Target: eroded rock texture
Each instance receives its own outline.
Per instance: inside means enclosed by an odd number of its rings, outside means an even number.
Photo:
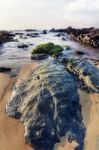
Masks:
[[[62,65],[58,64],[55,62],[50,62],[52,63],[47,63],[40,66],[31,73],[25,80],[17,81],[17,82],[13,90],[13,94],[11,100],[7,106],[6,109],[8,115],[21,120],[23,122],[25,129],[25,137],[27,142],[33,146],[37,150],[53,150],[54,146],[55,143],[60,141],[60,137],[66,135],[67,139],[71,142],[72,140],[76,140],[80,144],[79,145],[76,150],[83,150],[83,145],[85,133],[85,129],[83,124],[82,121],[81,111],[79,103],[79,97],[77,91],[77,87],[73,79],[70,74],[66,71]]]
[[[95,92],[99,93],[99,69],[97,68],[89,62],[85,60],[78,59],[78,60],[73,59],[69,60],[67,59],[63,62],[65,62],[65,64],[69,71],[77,75],[77,77],[81,80],[82,80],[86,87],[88,87],[90,92]]]

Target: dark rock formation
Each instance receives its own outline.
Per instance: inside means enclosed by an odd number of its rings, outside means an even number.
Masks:
[[[48,55],[42,54],[33,54],[32,56],[31,54],[31,59],[34,60],[42,60],[48,58]]]
[[[65,32],[66,34],[66,29],[57,29],[53,28],[49,31],[52,32],[62,32],[60,33],[64,32],[63,33]]]
[[[43,30],[43,34],[47,34],[47,30]]]
[[[34,32],[38,30],[34,29],[27,29],[24,31],[29,32]]]
[[[39,33],[27,33],[27,36],[34,38],[36,37],[40,37]]]
[[[0,31],[0,44],[4,43],[5,42],[13,41],[13,38],[15,35],[9,32],[5,31]]]
[[[14,34],[17,35],[23,36],[25,34],[21,32],[17,32],[17,33]]]
[[[82,52],[84,51],[76,50],[76,54],[79,55],[84,55],[86,53]]]
[[[90,46],[97,48],[99,48],[99,29],[96,29],[92,27],[91,28],[87,28],[77,29],[70,27],[69,26],[66,30],[67,33],[70,34],[71,38],[72,39],[85,45]]]
[[[8,115],[18,119],[23,122],[25,129],[25,138],[27,142],[35,148],[35,150],[53,150],[54,146],[55,143],[60,141],[60,138],[65,135],[70,142],[73,140],[77,140],[79,144],[79,146],[75,149],[79,150],[83,150],[84,139],[85,133],[85,129],[83,124],[82,121],[81,111],[79,103],[79,97],[77,91],[77,87],[71,75],[65,70],[63,66],[55,62],[47,62],[36,68],[25,80],[21,81],[20,80],[15,84],[11,100],[7,106],[5,111],[9,114]]]
[[[85,86],[89,88],[90,92],[98,92],[99,94],[99,69],[98,69],[90,63],[88,61],[82,60],[78,59],[80,60],[73,60],[75,59],[67,60],[67,58],[64,62],[66,66],[67,69],[71,72],[77,75],[78,78],[82,81],[83,81],[83,83]]]
[[[24,44],[19,44],[21,45],[17,45],[19,46],[17,47],[21,49],[22,47],[22,49],[27,48],[28,48],[28,45]]]
[[[11,68],[0,67],[0,72],[10,72],[11,70]]]

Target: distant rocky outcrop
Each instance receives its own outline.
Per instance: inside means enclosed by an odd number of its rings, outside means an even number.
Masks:
[[[40,34],[36,32],[35,33],[33,32],[34,33],[31,32],[26,34],[28,35],[27,36],[31,37],[32,38],[40,37]]]
[[[15,35],[9,32],[5,31],[0,31],[0,44],[4,43],[5,42],[13,41],[13,38]]]
[[[72,39],[85,45],[90,46],[95,48],[99,48],[99,29],[95,29],[94,27],[88,28],[77,29],[70,27],[69,26],[66,30],[66,32],[70,35],[71,39]]]
[[[69,142],[71,142],[74,140],[78,141],[79,146],[75,149],[79,150],[83,150],[84,139],[85,133],[85,129],[84,125],[82,121],[81,108],[79,102],[79,97],[77,91],[77,86],[71,75],[66,71],[64,67],[55,61],[51,62],[47,62],[43,63],[36,68],[25,80],[18,80],[15,85],[13,89],[13,93],[10,101],[6,108],[6,113],[7,111],[8,115],[20,120],[24,125],[25,131],[25,138],[27,143],[28,143],[36,149],[34,150],[53,150],[54,148],[54,144],[60,141],[60,138],[65,135]]]
[[[90,46],[95,48],[99,48],[99,29],[93,28],[95,27],[87,28],[78,29],[71,27],[67,27],[69,28],[61,29],[56,29],[54,28],[50,30],[50,32],[57,33],[59,33],[56,35],[60,37],[62,35],[60,34],[66,33],[71,36],[70,37],[70,38],[85,45]],[[67,39],[63,38],[61,39],[65,40]]]

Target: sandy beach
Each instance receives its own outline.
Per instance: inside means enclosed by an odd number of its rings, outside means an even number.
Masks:
[[[24,128],[22,124],[23,123],[21,123],[17,120],[7,116],[6,112],[5,114],[5,109],[6,105],[8,102],[10,98],[12,90],[14,84],[17,79],[18,78],[11,78],[7,75],[5,74],[1,74],[0,72],[0,97],[1,95],[0,104],[0,149],[3,150],[32,150],[32,148],[28,145],[25,143],[24,134]],[[26,68],[24,66],[23,69],[26,69],[27,69],[27,73],[27,74],[29,73],[28,70],[29,70],[31,70],[31,64],[29,69],[28,69],[27,68],[27,66],[26,64]],[[20,74],[20,78],[21,76],[23,74]],[[25,76],[25,71],[24,74]]]
[[[0,73],[0,149],[3,150],[32,150],[32,148],[28,145],[25,143],[24,134],[24,128],[22,124],[22,123],[17,120],[7,116],[7,115],[5,112],[5,107],[8,102],[10,99],[13,87],[14,83],[15,85],[16,80],[22,80],[26,78],[30,73],[31,72],[36,68],[38,64],[36,63],[32,64],[24,65],[21,70],[18,76],[13,78],[10,78],[9,75]],[[80,99],[80,103],[82,107],[82,111],[83,121],[85,125],[86,129],[86,134],[85,141],[84,150],[98,150],[99,148],[99,143],[98,139],[99,133],[99,94],[88,94],[79,90]],[[55,146],[55,150],[74,150],[78,145],[79,144],[75,141],[74,141],[71,143],[68,142],[64,136],[61,140],[61,142],[56,144]]]
[[[92,94],[86,94],[86,93],[81,91],[80,89],[79,91],[80,97],[80,101],[82,108],[83,121],[85,125],[86,129],[86,134],[85,141],[84,150],[98,150],[99,148],[99,138],[98,140],[99,134],[99,94],[96,93]]]

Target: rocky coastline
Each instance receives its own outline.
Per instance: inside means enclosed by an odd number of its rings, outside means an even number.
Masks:
[[[98,105],[99,87],[99,70],[96,63],[95,65],[91,59],[88,60],[82,56],[86,54],[86,52],[74,49],[69,45],[64,46],[53,42],[49,42],[43,43],[42,42],[36,46],[33,42],[31,47],[33,47],[29,53],[30,53],[29,57],[32,63],[27,65],[23,66],[18,76],[10,75],[13,69],[5,67],[0,67],[1,77],[6,73],[7,77],[5,75],[2,85],[4,82],[5,78],[7,78],[7,84],[1,88],[1,98],[5,95],[7,87],[10,87],[9,80],[9,76],[16,79],[11,87],[10,96],[4,107],[4,112],[10,119],[13,118],[22,123],[24,130],[24,134],[25,142],[30,145],[30,149],[37,150],[55,150],[56,145],[61,143],[63,138],[65,142],[67,149],[62,145],[62,149],[68,150],[90,150],[86,148],[86,142],[85,140],[90,138],[90,134],[86,132],[90,131],[93,136],[94,133],[87,127],[86,122],[87,118],[85,116],[82,111],[86,108],[85,104],[88,105],[88,110],[90,113],[89,103],[91,95],[91,100],[93,103],[95,111]],[[13,41],[14,34],[20,38],[22,43],[17,42],[17,49],[23,52],[27,51],[29,47],[29,43],[22,42],[24,37],[29,38],[36,38],[42,37],[51,32],[53,32],[53,37],[58,38],[65,41],[67,34],[71,39],[86,45],[92,47],[99,48],[98,29],[93,28],[81,29],[75,29],[70,27],[66,29],[53,29],[49,31],[45,30],[37,32],[37,30],[28,29],[22,33],[21,32],[13,34],[13,32],[0,32],[1,36],[0,38],[1,44],[8,42]],[[88,117],[88,121],[92,121],[91,127],[93,129],[95,125],[95,122]],[[87,35],[90,40],[84,43],[84,40]],[[98,134],[95,131],[94,140],[96,143],[96,138]],[[93,143],[88,142],[88,148]],[[73,148],[68,148],[69,143]],[[95,96],[95,103],[94,100],[94,94]],[[93,42],[89,41],[93,39]],[[97,150],[95,148],[91,150]],[[92,107],[92,112],[94,112],[93,109]],[[82,96],[84,93],[84,98]],[[95,115],[98,114],[97,111]],[[90,115],[93,117],[94,115]],[[86,139],[86,135],[88,136]]]
[[[36,55],[37,61],[36,59],[37,67],[24,79],[18,79],[13,89],[12,96],[9,102],[6,106],[6,113],[11,117],[13,117],[19,120],[23,123],[25,130],[24,134],[26,142],[32,146],[36,150],[54,150],[54,145],[60,142],[61,138],[62,137],[66,136],[66,140],[71,143],[75,141],[79,144],[76,148],[76,150],[84,150],[84,142],[86,129],[83,120],[81,112],[81,107],[79,101],[79,97],[78,90],[81,86],[81,90],[87,93],[99,93],[99,70],[94,66],[90,63],[84,60],[78,59],[68,59],[62,60],[62,53],[63,49],[59,46],[57,47],[52,43],[46,43],[37,46],[33,51],[31,55]],[[39,64],[39,56],[43,55],[48,56],[43,58]],[[54,59],[47,59],[49,54]],[[58,52],[58,56],[53,57],[52,53],[53,54],[57,54]],[[59,61],[60,59],[61,57],[61,61]]]
[[[67,27],[69,28],[61,29],[54,29],[54,28],[50,30],[50,32],[54,32],[67,33],[70,37],[70,39],[75,40],[73,41],[79,42],[84,45],[96,48],[99,48],[99,29],[97,28],[92,27],[90,28],[86,28],[78,29],[71,27]]]

